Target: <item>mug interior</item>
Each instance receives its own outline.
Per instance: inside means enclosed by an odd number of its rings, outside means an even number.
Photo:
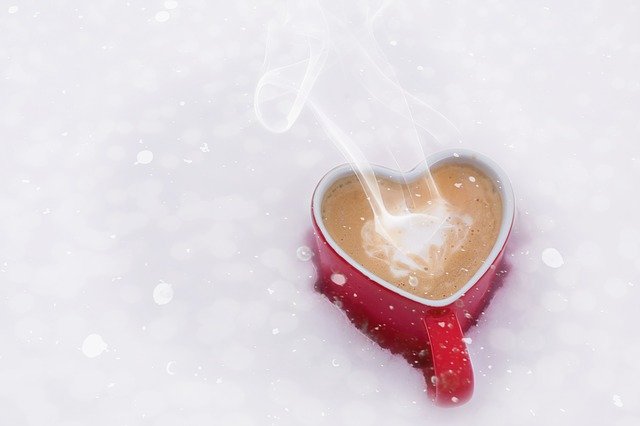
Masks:
[[[454,302],[466,292],[485,274],[499,254],[505,244],[512,226],[515,212],[515,201],[511,185],[504,171],[494,162],[486,156],[467,149],[449,149],[434,154],[405,175],[408,181],[416,178],[427,169],[438,165],[456,163],[470,164],[480,169],[494,182],[499,191],[503,205],[500,229],[495,243],[491,251],[480,268],[458,291],[447,298],[435,300],[417,296],[390,283],[372,273],[357,262],[350,256],[336,243],[328,232],[322,220],[321,207],[326,191],[331,187],[336,180],[355,173],[350,164],[344,164],[329,171],[320,181],[314,193],[312,201],[312,213],[316,222],[328,244],[343,258],[352,266],[376,283],[402,296],[424,305],[436,307],[446,306]],[[380,166],[371,165],[375,174],[379,174],[399,182],[403,180],[402,174],[397,171]]]

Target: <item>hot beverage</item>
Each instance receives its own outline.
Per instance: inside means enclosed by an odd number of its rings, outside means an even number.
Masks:
[[[323,221],[330,236],[352,259],[382,279],[417,296],[435,300],[447,298],[463,287],[482,265],[494,246],[500,229],[502,213],[502,200],[495,182],[475,166],[463,163],[451,163],[438,166],[431,170],[432,180],[423,177],[407,183],[380,176],[375,176],[387,215],[375,214],[359,180],[355,174],[337,180],[326,192],[321,207]]]

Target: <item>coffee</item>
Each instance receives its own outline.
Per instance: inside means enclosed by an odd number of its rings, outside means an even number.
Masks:
[[[494,246],[500,228],[502,211],[502,200],[495,183],[477,167],[463,163],[451,163],[435,167],[430,173],[440,195],[434,194],[426,178],[421,178],[407,184],[379,176],[376,177],[385,206],[394,214],[406,214],[428,211],[445,212],[438,237],[420,257],[410,253],[399,263],[395,251],[396,245],[376,233],[376,221],[370,204],[356,175],[347,176],[336,181],[325,194],[321,208],[323,222],[331,238],[355,261],[384,280],[415,295],[434,300],[447,298],[458,291],[481,267]],[[420,230],[410,235],[412,239],[428,239],[434,239],[434,234]],[[408,212],[393,211],[398,204],[408,208]]]

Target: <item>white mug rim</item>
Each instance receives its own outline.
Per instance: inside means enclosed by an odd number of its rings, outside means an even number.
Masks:
[[[477,283],[493,264],[505,245],[513,223],[515,214],[515,199],[511,184],[505,172],[492,160],[483,154],[467,149],[455,148],[437,152],[430,156],[404,175],[410,180],[426,170],[441,163],[458,162],[467,163],[477,167],[493,180],[500,192],[503,205],[500,229],[495,244],[486,259],[476,273],[455,293],[444,299],[429,299],[415,295],[394,285],[372,273],[361,265],[345,252],[333,239],[328,232],[322,219],[321,208],[322,201],[326,192],[336,180],[355,173],[350,164],[343,164],[336,167],[325,174],[318,184],[312,198],[312,213],[316,223],[326,241],[336,253],[369,279],[391,291],[423,305],[434,307],[442,307],[450,305],[460,298]],[[402,180],[402,175],[397,171],[381,166],[371,165],[375,174],[379,174],[397,181]]]

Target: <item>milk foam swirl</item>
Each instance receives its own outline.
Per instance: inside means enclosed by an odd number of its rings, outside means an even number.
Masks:
[[[473,221],[470,216],[457,213],[452,207],[442,200],[436,200],[422,211],[393,214],[377,215],[372,219],[367,221],[363,227],[361,233],[364,249],[368,256],[378,259],[388,264],[391,272],[398,278],[406,277],[415,272],[425,272],[433,276],[441,276],[445,271],[445,262],[447,257],[461,249],[466,239]]]

